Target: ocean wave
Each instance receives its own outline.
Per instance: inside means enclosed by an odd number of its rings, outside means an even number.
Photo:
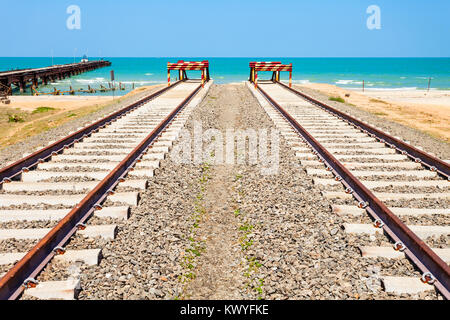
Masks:
[[[411,90],[415,90],[420,89],[417,87],[401,87],[397,88],[370,88],[366,90],[375,91],[394,91]]]
[[[75,79],[76,82],[84,84],[91,84],[100,83],[104,83],[109,82],[104,79],[106,78],[95,78],[93,79]]]
[[[152,73],[145,73],[146,76],[151,76],[155,74]]]
[[[293,83],[306,84],[310,83],[310,81],[306,79],[302,80],[294,80],[292,81]]]
[[[342,84],[344,85],[353,84],[362,84],[362,81],[352,80],[338,80],[338,81],[334,83],[338,84]]]
[[[151,81],[116,81],[116,83],[121,82],[123,84],[130,84],[130,85],[134,83],[136,85],[154,84],[162,83],[164,81],[159,81],[153,80]]]
[[[58,83],[61,84],[71,84],[72,82],[72,80],[70,79],[66,79],[62,80],[58,80]]]

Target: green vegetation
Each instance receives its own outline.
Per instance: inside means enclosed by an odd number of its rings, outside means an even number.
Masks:
[[[41,106],[31,111],[23,110],[19,108],[0,104],[0,150],[6,147],[30,137],[46,131],[70,121],[81,118],[99,111],[99,110],[110,107],[134,95],[133,93],[110,102],[105,102],[88,105],[69,110],[65,110],[65,108],[54,108],[47,106]]]
[[[343,98],[339,97],[330,97],[329,100],[338,102],[343,103],[345,103],[345,100]]]
[[[250,290],[255,291],[257,295],[257,299],[261,300],[263,296],[263,291],[264,279],[259,275],[259,270],[262,266],[262,264],[249,250],[254,244],[254,235],[253,231],[257,227],[247,219],[244,211],[243,213],[238,206],[234,211],[234,216],[239,219],[240,223],[239,230],[241,234],[239,242],[241,249],[244,253],[246,261],[246,268],[243,275],[247,280],[246,287]],[[239,181],[238,192],[240,196],[244,196],[244,191],[242,187],[243,182],[238,180],[243,176],[237,173],[235,181]]]
[[[240,242],[242,250],[245,251],[252,245],[253,245],[253,240],[251,239],[249,239],[249,234],[250,236],[252,229],[255,227],[252,225],[247,221],[245,221],[239,228],[239,230],[244,232],[244,235],[240,238]]]
[[[11,115],[12,114],[8,114],[8,122],[11,123],[23,122],[25,121],[23,117],[19,115],[15,114]]]
[[[188,233],[189,244],[187,249],[186,249],[182,259],[181,266],[186,270],[177,278],[181,283],[185,284],[196,278],[195,268],[197,263],[196,258],[201,256],[201,255],[205,250],[206,246],[205,241],[199,240],[197,234],[197,230],[199,227],[203,217],[207,213],[203,203],[204,199],[205,186],[210,177],[209,172],[210,167],[208,163],[204,163],[202,167],[202,175],[199,179],[200,191],[195,197],[194,204],[194,210],[191,215],[192,225]],[[183,288],[183,292],[179,295],[174,297],[176,300],[185,298],[186,293]]]
[[[44,113],[52,110],[55,110],[55,108],[43,106],[39,107],[32,111],[32,114],[40,113]]]

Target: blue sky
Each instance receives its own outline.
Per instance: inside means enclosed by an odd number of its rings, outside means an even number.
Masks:
[[[450,57],[450,0],[320,0],[298,1],[234,0],[220,1],[216,0],[164,1],[140,0],[74,0],[68,1],[0,0],[0,28],[4,31],[0,45],[0,56],[50,56],[53,48],[54,56],[73,56],[75,49],[77,57],[86,52],[89,56],[124,57],[206,56],[213,57],[437,57]],[[66,27],[67,7],[73,4],[81,8],[81,30],[70,30]],[[370,30],[366,27],[367,7],[373,4],[381,8],[381,30]]]

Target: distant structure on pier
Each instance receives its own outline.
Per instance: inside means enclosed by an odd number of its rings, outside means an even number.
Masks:
[[[81,63],[84,63],[89,61],[87,55],[83,55],[83,58],[81,59]]]

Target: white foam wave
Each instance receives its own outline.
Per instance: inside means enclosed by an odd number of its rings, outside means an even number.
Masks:
[[[294,80],[292,81],[293,83],[306,84],[310,83],[310,81],[306,79],[301,79],[303,80]]]
[[[116,83],[121,82],[123,84],[130,84],[130,85],[134,83],[135,85],[139,85],[152,84],[162,83],[164,81],[116,81]]]
[[[342,84],[344,85],[353,84],[362,84],[362,81],[352,80],[338,80],[338,81],[334,83],[338,84]]]
[[[76,79],[75,81],[79,83],[86,84],[104,83],[109,82],[104,79],[106,78],[104,78],[96,78],[92,79]]]

